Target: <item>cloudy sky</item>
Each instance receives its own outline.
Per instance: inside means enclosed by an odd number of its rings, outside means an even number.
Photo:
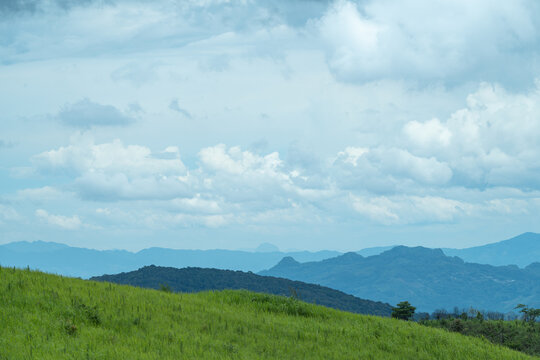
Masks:
[[[116,248],[135,250],[147,247],[247,249],[268,241],[283,249],[334,249],[343,251],[388,244],[465,247],[502,240],[527,231],[540,232],[540,5],[537,1],[393,0],[359,1],[289,0],[3,0],[0,9],[0,242],[44,240],[101,249]]]

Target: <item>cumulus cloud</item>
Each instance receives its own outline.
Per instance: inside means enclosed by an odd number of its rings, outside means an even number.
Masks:
[[[73,144],[39,154],[34,159],[35,163],[43,170],[71,170],[79,174],[89,172],[93,173],[98,172],[109,173],[113,172],[124,173],[128,175],[149,175],[154,174],[158,175],[184,174],[186,169],[178,154],[178,149],[170,146],[160,153],[153,153],[148,147],[136,145],[125,145],[117,139],[109,143],[96,144],[90,139],[75,139]],[[169,159],[159,158],[163,154],[173,156]]]
[[[241,204],[242,208],[260,209],[277,208],[290,206],[289,199],[299,197],[300,189],[284,167],[278,153],[274,152],[263,156],[255,154],[249,151],[236,147],[227,148],[224,144],[202,149],[199,153],[201,176],[205,178],[202,182],[204,190],[214,192],[229,202],[235,204]]]
[[[256,57],[284,58],[293,50],[303,48],[323,50],[330,69],[337,79],[347,82],[378,81],[382,79],[405,79],[415,81],[440,81],[449,84],[471,81],[495,81],[514,86],[529,85],[538,71],[540,21],[533,16],[540,10],[540,6],[533,0],[514,2],[436,0],[427,4],[420,0],[396,1],[274,1],[270,3],[263,1],[162,1],[147,2],[124,0],[50,1],[44,2],[8,0],[0,9],[8,13],[27,16],[5,16],[0,23],[8,36],[0,47],[3,61],[9,63],[48,58],[150,52],[190,47],[202,69],[213,70],[229,69],[232,60],[239,57],[249,58]],[[112,71],[112,78],[139,87],[158,79],[155,63],[142,60],[123,65]],[[30,13],[37,11],[41,16],[32,18]],[[51,29],[50,23],[56,23],[55,29]]]
[[[370,197],[363,197],[351,195],[351,204],[355,211],[378,223],[388,225],[409,224],[426,223],[449,222],[453,221],[457,216],[467,214],[472,206],[466,203],[456,200],[432,196],[398,196],[388,197],[384,196]]]
[[[327,45],[328,64],[336,76],[343,81],[369,81],[385,78],[402,78],[418,80],[438,80],[450,83],[475,80],[496,81],[512,84],[530,82],[531,77],[539,70],[536,61],[539,56],[538,46],[540,25],[534,15],[540,9],[534,1],[507,3],[484,1],[471,2],[438,0],[427,4],[421,0],[354,2],[342,0],[335,2],[324,16],[314,22],[316,28]],[[514,56],[517,50],[528,56]],[[500,71],[501,67],[508,71]]]
[[[63,229],[70,230],[76,230],[80,228],[83,224],[79,217],[76,215],[70,217],[66,216],[56,215],[50,214],[46,211],[42,209],[38,209],[35,213],[36,216],[41,219],[45,222],[49,224]]]
[[[346,189],[362,189],[377,193],[404,191],[413,186],[442,186],[449,182],[453,174],[452,169],[444,162],[438,160],[434,157],[427,157],[415,156],[405,149],[379,147],[370,149],[362,148],[348,147],[337,156],[333,163],[333,176],[337,184]]]
[[[423,123],[415,121],[407,123],[404,127],[405,135],[412,145],[411,151],[428,156],[432,156],[446,163],[453,171],[455,184],[482,188],[497,186],[538,189],[540,177],[540,145],[537,140],[540,135],[540,104],[540,86],[527,92],[518,94],[509,93],[500,86],[483,83],[478,90],[467,97],[467,107],[456,111],[445,121],[433,119]]]
[[[34,162],[42,172],[63,172],[75,176],[74,184],[80,196],[87,199],[109,200],[172,197],[189,193],[186,185],[188,181],[186,169],[176,147],[168,147],[163,152],[154,153],[147,147],[135,145],[124,145],[119,139],[110,143],[96,144],[91,140],[83,140],[75,144],[42,153],[34,157]]]
[[[257,152],[223,144],[203,148],[198,151],[196,160],[189,166],[183,164],[178,146],[168,146],[158,152],[141,145],[126,145],[119,140],[97,144],[88,137],[74,138],[71,144],[38,154],[33,159],[35,167],[43,174],[61,174],[70,176],[73,180],[66,188],[71,189],[81,198],[97,201],[119,201],[132,200],[147,201],[150,207],[170,213],[171,224],[211,224],[203,219],[214,219],[214,224],[239,224],[285,214],[292,219],[306,219],[306,214],[316,213],[327,219],[360,215],[375,223],[402,225],[458,221],[465,214],[471,217],[507,211],[519,212],[518,201],[527,201],[527,208],[531,213],[535,207],[527,198],[531,191],[538,191],[540,180],[540,146],[537,141],[540,134],[540,89],[519,93],[509,92],[500,86],[485,83],[466,97],[466,107],[456,110],[445,119],[433,118],[406,121],[391,137],[381,138],[378,145],[370,146],[361,143],[344,147],[324,160],[307,151],[300,151],[295,147],[285,156],[276,151]],[[54,195],[53,187],[20,191],[30,199]],[[486,192],[491,189],[507,189],[501,193]],[[160,223],[157,217],[152,223]]]
[[[404,131],[407,137],[411,140],[412,144],[420,148],[425,148],[432,149],[438,147],[447,147],[450,143],[452,135],[449,129],[442,125],[439,119],[433,119],[423,123],[415,121],[408,122],[404,127]]]
[[[88,99],[84,99],[66,106],[58,113],[58,118],[63,124],[74,127],[86,129],[98,126],[125,126],[130,124],[135,120],[123,113],[112,105],[103,105],[93,102]]]
[[[202,164],[207,168],[214,171],[219,171],[231,174],[256,173],[275,176],[279,174],[277,170],[283,163],[279,158],[279,154],[275,152],[265,156],[259,156],[248,151],[243,151],[238,147],[232,147],[228,149],[223,143],[215,146],[202,149],[199,154]]]

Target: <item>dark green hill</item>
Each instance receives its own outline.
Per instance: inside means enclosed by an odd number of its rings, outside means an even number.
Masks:
[[[421,311],[433,311],[439,308],[452,309],[455,305],[462,309],[471,307],[502,312],[510,311],[519,303],[527,304],[534,307],[540,307],[540,273],[534,264],[524,270],[514,266],[495,266],[467,263],[459,258],[445,256],[442,250],[419,247],[411,248],[399,246],[378,255],[365,258],[355,253],[351,253],[317,262],[299,263],[290,258],[285,258],[278,264],[269,270],[259,273],[263,275],[276,276],[328,286],[356,296],[386,302],[393,304],[403,300],[408,300]]]
[[[91,280],[100,281],[157,289],[162,285],[168,285],[173,291],[182,292],[196,292],[209,290],[242,289],[258,292],[286,296],[294,296],[304,301],[351,312],[383,316],[390,316],[392,308],[389,304],[361,299],[330,288],[286,279],[267,276],[262,276],[247,272],[200,268],[186,268],[180,269],[168,267],[147,266],[135,271],[111,275],[105,275],[91,278]]]

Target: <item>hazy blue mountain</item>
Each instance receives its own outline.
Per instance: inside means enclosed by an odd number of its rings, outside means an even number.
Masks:
[[[540,262],[535,262],[525,267],[525,270],[540,277]]]
[[[376,255],[378,255],[397,246],[398,245],[391,245],[393,246],[388,246],[374,247],[366,248],[356,252],[356,253],[365,257]]]
[[[204,267],[257,272],[272,267],[284,257],[291,256],[299,262],[318,261],[342,255],[339,251],[330,251],[308,252],[307,251],[287,252],[276,251],[276,247],[270,244],[263,244],[254,251],[206,250],[178,250],[159,248],[149,248],[136,253],[120,250],[112,250],[102,251],[72,247],[57,243],[38,241],[34,242],[17,242],[0,245],[0,265],[5,266],[27,267],[64,275],[86,278],[107,273],[128,272],[150,264],[175,267]],[[466,249],[442,249],[448,255],[458,256],[466,261],[496,265],[516,264],[523,267],[535,261],[540,261],[540,234],[526,233],[515,238],[488,245]],[[392,246],[365,249],[358,252],[364,256],[371,256],[379,254],[393,247]]]
[[[510,239],[486,245],[462,249],[443,249],[444,253],[450,256],[457,256],[466,261],[483,264],[498,265],[508,265],[512,264],[524,267],[534,262],[540,261],[540,234],[528,232]]]
[[[257,292],[288,296],[295,294],[300,300],[352,312],[384,316],[389,316],[393,308],[388,304],[361,299],[331,288],[280,278],[259,275],[239,271],[199,268],[186,268],[180,269],[168,267],[147,266],[136,271],[111,275],[106,275],[90,278],[96,281],[104,281],[135,286],[159,289],[161,285],[168,285],[173,291],[184,292],[194,292],[210,290],[237,289],[243,289]]]
[[[102,251],[80,248],[74,248],[61,244],[45,242],[24,242],[20,243],[13,243],[0,246],[0,266],[13,266],[21,268],[30,267],[30,268],[63,275],[81,277],[85,278],[103,273],[102,269],[106,269],[112,272],[117,272],[129,270],[136,268],[137,260],[133,253],[127,251],[119,250]]]
[[[528,232],[507,240],[505,240],[481,246],[461,249],[443,248],[443,252],[449,256],[457,256],[468,262],[483,264],[488,264],[497,266],[502,265],[516,265],[520,267],[524,267],[536,261],[540,261],[540,234]],[[396,246],[384,246],[378,247],[367,248],[356,252],[363,256],[369,256],[378,255]]]
[[[179,250],[159,248],[148,248],[135,253],[122,250],[107,250],[103,251],[72,247],[57,243],[37,241],[35,242],[18,242],[0,245],[0,265],[24,268],[28,266],[33,269],[69,276],[87,278],[108,273],[115,273],[131,271],[147,265],[155,264],[160,266],[183,267],[206,267],[257,272],[273,266],[285,256],[292,256],[301,261],[316,261],[342,254],[336,251],[302,252],[257,252],[218,250]]]
[[[364,257],[356,253],[350,253],[316,262],[299,263],[289,256],[285,258],[273,268],[258,274],[264,275],[282,277],[331,287],[359,297],[395,304],[400,301],[407,300],[422,311],[432,311],[438,308],[469,307],[506,312],[512,310],[519,302],[540,308],[540,275],[536,263],[525,269],[521,269],[516,266],[496,266],[467,263],[460,258],[447,256],[439,249],[431,249],[420,247],[411,248],[398,246],[379,255]]]
[[[280,251],[278,247],[270,243],[261,243],[255,250],[255,252],[278,252]]]
[[[23,241],[5,244],[0,246],[4,249],[19,253],[38,253],[51,252],[55,251],[70,248],[67,245],[58,243],[39,241],[29,242]]]

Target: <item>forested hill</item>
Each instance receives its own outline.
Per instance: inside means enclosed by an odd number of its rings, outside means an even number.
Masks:
[[[505,312],[510,311],[519,303],[527,304],[534,307],[540,307],[540,274],[538,263],[534,263],[523,269],[513,266],[492,266],[464,262],[461,258],[447,256],[439,249],[431,249],[419,247],[413,248],[398,246],[379,255],[367,257],[363,257],[355,253],[349,253],[333,258],[317,262],[299,263],[291,258],[284,258],[278,265],[259,274],[269,276],[276,276],[328,286],[359,297],[365,297],[393,304],[403,300],[408,300],[421,311],[433,311],[438,308],[451,309],[455,306],[462,308],[470,307]]]
[[[391,315],[391,308],[389,304],[362,299],[330,288],[276,277],[264,276],[238,271],[198,268],[186,268],[180,269],[169,267],[147,266],[138,270],[114,275],[105,275],[91,278],[91,280],[109,282],[158,289],[163,285],[169,286],[171,290],[179,292],[196,292],[208,290],[243,289],[263,293],[296,297],[303,301],[338,309],[357,313],[387,316]]]

